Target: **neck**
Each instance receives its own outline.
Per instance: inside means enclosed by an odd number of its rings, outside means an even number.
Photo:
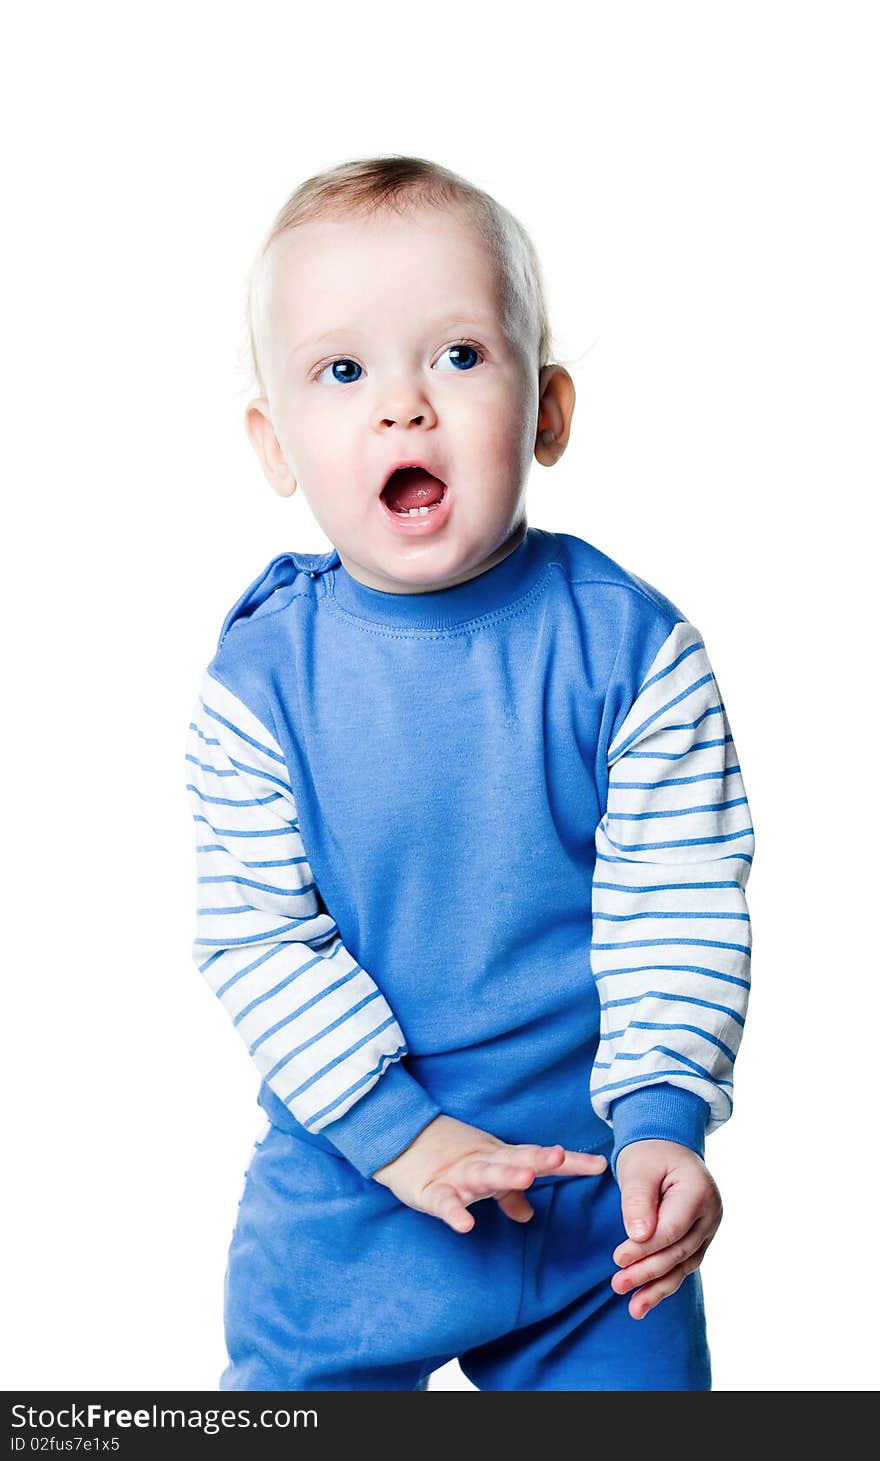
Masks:
[[[326,575],[326,591],[340,609],[353,617],[406,632],[430,632],[462,625],[470,621],[508,610],[538,588],[545,578],[548,565],[556,556],[555,535],[522,523],[485,568],[477,574],[441,588],[398,592],[388,592],[364,584],[350,573],[337,553],[337,561]]]

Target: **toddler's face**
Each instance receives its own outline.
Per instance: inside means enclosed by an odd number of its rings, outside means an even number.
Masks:
[[[255,325],[267,395],[248,406],[246,426],[270,484],[284,496],[301,486],[315,517],[351,575],[369,586],[393,593],[445,588],[487,570],[516,547],[526,529],[525,496],[531,457],[550,465],[564,450],[575,393],[563,367],[548,366],[539,374],[531,323],[509,318],[492,254],[470,221],[459,211],[424,208],[404,216],[382,210],[370,218],[310,221],[275,240],[268,253],[256,298]],[[405,462],[421,462],[446,488],[442,503],[426,515],[399,517],[382,495],[392,469]],[[552,444],[539,439],[547,428],[556,434]],[[394,480],[419,480],[411,471]]]

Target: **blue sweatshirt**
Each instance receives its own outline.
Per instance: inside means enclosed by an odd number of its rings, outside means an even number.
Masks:
[[[606,1153],[613,1168],[624,1145],[648,1137],[669,1139],[704,1155],[705,1137],[732,1113],[733,1069],[747,1007],[751,940],[745,893],[755,843],[744,786],[723,702],[699,632],[667,598],[587,542],[531,527],[520,545],[498,565],[460,585],[416,595],[367,588],[346,571],[336,552],[276,556],[227,613],[214,657],[203,673],[187,743],[188,790],[196,831],[199,902],[193,955],[261,1072],[260,1102],[272,1121],[305,1141],[343,1155],[366,1177],[394,1159],[441,1111],[513,1143],[535,1142]]]

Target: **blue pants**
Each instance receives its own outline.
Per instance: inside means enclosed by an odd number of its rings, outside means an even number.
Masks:
[[[480,1390],[710,1390],[711,1376],[699,1269],[687,1277],[676,1292],[638,1321],[628,1314],[629,1295],[618,1296],[610,1286],[615,1247],[625,1238],[618,1188],[609,1168],[599,1177],[539,1178],[526,1193],[536,1212],[527,1224],[514,1223],[489,1199],[471,1206],[475,1227],[461,1235],[434,1217],[407,1208],[386,1187],[360,1176],[347,1160],[306,1143],[270,1124],[253,1150],[241,1198],[225,1276],[225,1324],[229,1363],[220,1379],[220,1390],[422,1390],[430,1373],[455,1357],[467,1378]]]

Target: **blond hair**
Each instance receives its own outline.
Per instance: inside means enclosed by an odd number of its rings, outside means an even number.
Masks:
[[[246,298],[246,325],[248,364],[252,377],[250,387],[263,397],[266,393],[257,347],[255,298],[264,258],[274,240],[287,231],[312,220],[353,216],[368,216],[384,208],[404,215],[409,206],[461,207],[488,244],[498,264],[503,284],[503,297],[511,318],[525,317],[537,345],[537,370],[549,362],[553,345],[541,268],[534,245],[520,221],[487,193],[446,167],[421,157],[389,154],[344,162],[304,180],[284,203],[263,239],[248,275]]]

